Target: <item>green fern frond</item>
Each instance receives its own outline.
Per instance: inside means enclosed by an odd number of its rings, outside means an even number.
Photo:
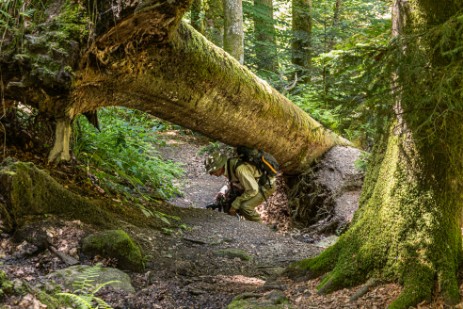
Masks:
[[[114,283],[120,283],[120,281],[116,280],[113,280],[99,284],[92,290],[92,294],[96,294],[99,290],[106,286],[110,285]]]
[[[84,295],[79,295],[71,293],[63,292],[59,293],[57,293],[57,295],[66,299],[72,302],[77,308],[82,309],[93,309],[92,302],[92,298]]]
[[[94,297],[94,301],[96,301],[98,305],[98,309],[111,309],[113,308],[102,299],[98,297]]]
[[[92,267],[84,269],[82,273],[78,276],[76,281],[72,285],[77,288],[72,293],[68,292],[57,293],[57,296],[62,297],[67,300],[73,303],[77,308],[82,309],[98,309],[102,308],[107,309],[111,309],[111,306],[107,304],[104,300],[94,295],[97,293],[104,287],[121,281],[114,280],[106,282],[99,284],[95,284],[95,278],[99,277],[99,273],[101,270],[101,266],[102,265],[98,264]],[[96,304],[96,307],[93,305]]]

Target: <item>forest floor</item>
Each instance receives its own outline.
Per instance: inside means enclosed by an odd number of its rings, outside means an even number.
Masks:
[[[129,273],[135,292],[126,292],[104,288],[99,295],[114,308],[161,308],[165,309],[194,308],[225,308],[237,296],[253,300],[254,305],[248,308],[384,308],[401,292],[397,284],[382,284],[372,287],[355,300],[350,299],[361,290],[361,286],[341,290],[327,295],[318,295],[316,288],[321,279],[294,281],[281,275],[282,271],[292,262],[318,254],[331,243],[333,239],[326,239],[314,244],[301,242],[297,236],[299,232],[291,228],[290,219],[274,210],[261,208],[264,224],[246,221],[215,211],[204,209],[205,205],[212,203],[216,193],[224,183],[224,179],[207,175],[204,170],[202,157],[197,153],[205,144],[205,140],[189,135],[178,135],[175,131],[165,134],[166,146],[159,150],[165,157],[184,164],[187,174],[178,182],[185,194],[170,201],[174,206],[164,211],[180,217],[185,228],[163,231],[136,227],[129,222],[123,227],[141,244],[147,257],[146,271],[142,273]],[[49,273],[66,266],[57,256],[48,250],[32,255],[28,255],[28,243],[17,243],[11,235],[2,234],[0,241],[0,266],[7,274],[10,279],[32,286],[46,288]],[[81,239],[85,235],[92,232],[95,228],[78,221],[67,221],[51,218],[44,223],[50,241],[59,251],[79,259],[80,264],[90,264],[98,262],[98,258],[88,260],[78,254]],[[0,308],[46,308],[32,292],[23,295],[4,298]],[[439,304],[421,304],[418,308],[445,308]],[[276,305],[283,296],[289,302]],[[271,204],[278,205],[278,200],[284,199],[277,196]],[[109,266],[111,261],[99,260]]]

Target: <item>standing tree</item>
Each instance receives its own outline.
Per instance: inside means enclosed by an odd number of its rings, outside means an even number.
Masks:
[[[224,50],[232,56],[239,61],[240,65],[244,63],[244,42],[243,23],[243,19],[242,0],[223,0],[224,16],[224,26],[225,30],[224,35]]]
[[[336,43],[336,33],[338,26],[339,28],[341,10],[342,8],[343,0],[336,0],[334,7],[333,13],[333,17],[332,26],[330,33],[327,39],[327,51],[329,51],[333,49]]]
[[[340,21],[340,17],[342,5],[343,4],[342,0],[336,0],[333,11],[333,15],[332,20],[331,27],[325,25],[324,46],[324,52],[328,53],[329,52],[334,49],[336,42],[338,29]],[[324,93],[325,97],[329,96],[330,89],[332,85],[335,81],[333,76],[331,76],[330,71],[324,65],[323,70],[323,85]]]
[[[224,19],[223,0],[207,0],[205,3],[204,9],[206,28],[206,37],[212,42],[219,47],[223,47],[224,33]]]
[[[273,15],[273,0],[254,0],[254,12],[253,12],[255,40],[255,49],[258,69],[264,71],[277,72],[278,66],[278,57],[277,53],[274,22]]]
[[[199,32],[203,34],[204,34],[204,20],[203,5],[202,0],[193,0],[191,7],[191,23],[194,28]]]
[[[371,277],[400,282],[403,286],[402,294],[387,308],[408,308],[424,300],[430,300],[434,292],[451,305],[460,301],[457,272],[462,260],[462,248],[461,229],[463,158],[461,152],[463,145],[463,117],[461,111],[461,102],[463,75],[461,71],[463,43],[461,38],[463,2],[448,0],[439,3],[427,0],[397,1],[394,6],[394,29],[400,36],[394,40],[399,43],[395,49],[395,85],[396,103],[390,129],[377,146],[365,183],[360,207],[356,214],[351,228],[337,243],[316,257],[295,263],[289,269],[289,273],[306,273],[314,277],[328,272],[319,285],[320,292],[328,292],[344,287],[356,285]]]
[[[292,0],[292,29],[293,33],[292,52],[292,63],[297,67],[296,71],[299,77],[303,77],[305,81],[309,79],[308,71],[310,71],[312,51],[311,41],[312,27],[312,0]]]

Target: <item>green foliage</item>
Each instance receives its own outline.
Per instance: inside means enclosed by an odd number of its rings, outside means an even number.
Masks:
[[[62,12],[54,22],[54,24],[51,28],[51,30],[58,31],[62,33],[58,35],[61,39],[65,40],[71,38],[81,42],[84,39],[88,36],[88,31],[87,26],[89,22],[88,18],[86,16],[84,7],[67,2],[63,8]]]
[[[105,309],[109,309],[113,308],[109,305],[102,299],[96,295],[102,288],[118,281],[111,281],[100,284],[95,285],[94,280],[99,276],[98,274],[101,270],[101,266],[97,265],[90,268],[85,269],[75,282],[72,284],[75,289],[72,293],[68,292],[61,292],[56,294],[65,304],[75,306],[72,308],[85,309],[95,309],[100,308]]]
[[[339,112],[337,108],[332,109],[326,104],[321,103],[318,98],[318,94],[313,88],[309,87],[300,88],[304,89],[299,94],[291,95],[287,95],[291,100],[314,118],[325,126],[335,131],[337,130],[340,121],[341,121]]]
[[[3,270],[0,270],[0,301],[2,300],[4,296],[8,294],[12,294],[14,292],[14,288],[13,284],[9,279],[6,274]]]
[[[102,128],[101,132],[97,132],[83,117],[79,117],[77,124],[77,130],[78,134],[74,144],[74,153],[79,160],[86,165],[89,172],[97,177],[101,185],[105,189],[121,195],[128,199],[132,200],[136,197],[145,199],[158,198],[167,199],[179,193],[173,181],[184,173],[178,163],[163,160],[157,151],[155,146],[163,144],[155,134],[162,125],[155,119],[137,111],[120,108],[107,108],[99,111],[99,117]]]
[[[24,0],[11,1],[5,0],[0,0],[0,37],[1,35],[0,44],[0,51],[2,51],[4,47],[5,38],[8,36],[12,36],[12,40],[10,41],[14,44],[9,44],[10,46],[14,46],[18,44],[22,44],[25,27],[26,20],[29,20],[33,14],[34,10],[30,8],[28,4],[26,4]]]
[[[172,222],[178,222],[180,221],[180,217],[166,214],[155,210],[149,209],[145,207],[141,204],[138,205],[143,213],[146,217],[155,217],[157,218],[165,224],[169,226],[172,225]]]
[[[34,84],[39,85],[44,89],[63,90],[70,89],[73,75],[73,67],[77,62],[79,47],[84,44],[89,34],[89,20],[86,12],[80,1],[66,1],[62,2],[44,1],[34,1],[20,0],[8,1],[2,0],[0,4],[0,49],[0,56],[5,63],[15,61],[24,71],[21,82],[27,83],[27,76],[32,80]]]
[[[253,17],[267,18],[254,5],[252,1],[243,1],[246,50],[245,60],[247,66],[292,100],[322,124],[351,140],[359,146],[369,150],[379,129],[383,127],[391,113],[393,100],[390,81],[392,72],[384,66],[387,56],[391,30],[390,4],[384,1],[350,0],[343,1],[335,21],[334,1],[324,0],[312,3],[312,10],[310,16],[312,20],[312,32],[310,36],[310,47],[311,59],[310,68],[305,69],[296,66],[291,62],[294,51],[292,43],[295,38],[306,37],[306,34],[292,33],[292,14],[291,1],[275,1],[273,9],[274,20],[267,23],[274,23],[279,66],[278,71],[272,72],[259,70],[256,48],[267,48],[270,54],[272,46],[259,45],[255,37]],[[297,70],[299,76],[295,77]]]
[[[365,150],[370,148],[377,135],[384,127],[392,113],[393,101],[391,79],[392,73],[391,68],[384,65],[388,57],[388,22],[384,21],[379,28],[370,31],[378,36],[367,38],[355,36],[344,42],[343,49],[330,51],[313,58],[314,69],[320,72],[320,76],[314,76],[310,84],[300,84],[287,96],[317,120],[329,128],[346,137]]]
[[[362,152],[359,158],[354,163],[355,167],[359,170],[363,172],[366,172],[369,162],[371,154],[367,152]]]
[[[0,3],[0,27],[2,38],[9,37],[13,42],[12,46],[23,47],[22,44],[25,34],[28,33],[36,35],[41,28],[44,27],[50,16],[46,15],[45,10],[47,4],[43,1],[33,1],[17,0],[13,1],[3,0]],[[77,3],[67,1],[64,4],[61,13],[51,20],[51,24],[48,26],[49,30],[48,37],[50,45],[59,42],[64,50],[64,45],[68,44],[70,39],[80,42],[89,35],[87,27],[88,21],[83,7]]]

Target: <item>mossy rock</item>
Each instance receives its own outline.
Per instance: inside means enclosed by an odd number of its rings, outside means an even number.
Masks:
[[[96,204],[69,191],[56,181],[45,171],[36,167],[33,163],[17,162],[9,162],[0,169],[0,195],[4,197],[4,202],[0,204],[0,214],[4,232],[12,232],[14,228],[26,224],[30,217],[34,217],[38,218],[44,215],[54,214],[67,217],[74,219],[79,219],[85,222],[106,226],[112,219]]]
[[[67,289],[74,290],[79,287],[79,282],[82,282],[83,278],[90,280],[93,286],[104,285],[131,293],[135,293],[135,290],[131,283],[129,275],[120,270],[113,268],[103,267],[99,265],[95,266],[80,265],[76,265],[64,269],[58,270],[50,274],[48,278],[52,280],[58,280],[60,283],[63,279],[62,283]]]
[[[239,249],[231,248],[229,249],[224,249],[215,251],[214,254],[218,256],[221,256],[229,258],[238,258],[244,261],[248,261],[252,260],[252,256],[247,252],[243,250]]]
[[[116,259],[118,268],[140,272],[144,270],[144,261],[142,251],[140,247],[127,233],[122,230],[109,230],[90,235],[83,239],[82,244],[82,251],[84,254],[92,256],[99,255],[106,258],[112,258]]]
[[[0,202],[0,228],[2,232],[11,233],[17,228],[38,220],[42,221],[51,215],[67,220],[77,220],[106,229],[112,229],[121,226],[121,222],[132,222],[134,225],[153,228],[161,228],[164,223],[160,223],[156,218],[148,217],[137,208],[127,205],[116,203],[109,199],[94,199],[81,196],[65,188],[44,170],[29,162],[16,162],[6,159],[0,166],[0,195],[4,198]]]

